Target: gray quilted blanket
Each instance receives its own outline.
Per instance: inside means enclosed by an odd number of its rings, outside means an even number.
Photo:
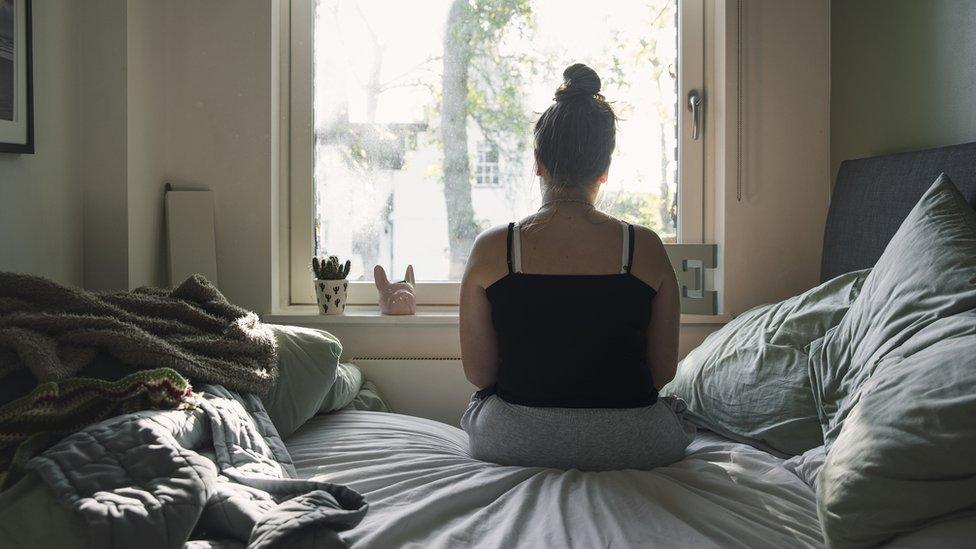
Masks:
[[[239,395],[220,386],[199,386],[195,410],[146,411],[120,416],[89,427],[66,438],[28,463],[27,468],[35,471],[52,488],[61,504],[79,514],[88,525],[92,547],[174,548],[189,545],[231,547],[344,547],[336,532],[358,525],[368,508],[363,496],[343,486],[297,479],[291,459],[258,398],[250,394]]]

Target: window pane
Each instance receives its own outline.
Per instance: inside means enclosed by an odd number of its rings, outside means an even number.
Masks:
[[[372,280],[372,265],[381,264],[396,278],[412,263],[420,280],[458,280],[476,234],[487,227],[515,220],[540,207],[539,188],[533,165],[532,126],[539,113],[549,106],[563,69],[573,62],[585,62],[601,74],[604,92],[621,118],[609,181],[602,192],[600,207],[623,219],[652,227],[667,241],[674,241],[676,222],[676,84],[677,38],[675,0],[633,0],[602,3],[578,0],[428,0],[409,2],[389,0],[316,0],[314,33],[314,226],[316,251],[353,259],[352,279]]]

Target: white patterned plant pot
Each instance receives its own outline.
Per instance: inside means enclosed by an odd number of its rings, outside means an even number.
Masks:
[[[346,305],[347,298],[348,280],[330,280],[314,279],[315,287],[320,313],[327,315],[338,315],[343,313]]]

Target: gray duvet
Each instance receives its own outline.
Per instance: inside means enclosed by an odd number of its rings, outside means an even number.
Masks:
[[[119,416],[69,436],[27,465],[51,487],[60,503],[83,518],[88,527],[92,547],[139,547],[143,549],[181,547],[190,539],[204,546],[293,547],[344,547],[336,532],[358,525],[368,508],[360,494],[336,484],[297,479],[291,460],[257,396],[234,393],[220,386],[199,387],[200,397],[194,410],[149,411]]]

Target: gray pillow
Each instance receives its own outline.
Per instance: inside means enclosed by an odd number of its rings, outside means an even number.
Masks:
[[[337,374],[336,381],[328,395],[324,399],[319,409],[319,413],[327,413],[345,408],[355,399],[363,385],[364,381],[361,370],[354,364],[348,363],[339,363],[337,370]]]
[[[278,379],[264,402],[269,416],[283,439],[289,436],[310,418],[320,411],[336,381],[338,362],[342,349],[340,342],[331,334],[321,330],[291,326],[270,325],[275,334],[278,345]]]
[[[861,294],[838,325],[810,346],[809,371],[820,416],[828,454],[845,416],[856,403],[857,390],[872,374],[884,358],[910,338],[937,320],[976,308],[976,214],[944,173],[934,183],[909,214],[864,282]]]
[[[894,236],[841,323],[811,346],[810,372],[824,424],[827,458],[819,478],[818,509],[827,544],[838,547],[874,546],[900,533],[916,530],[933,520],[974,508],[976,500],[976,370],[976,215],[946,176],[942,174],[920,200]]]
[[[826,540],[831,547],[859,547],[876,546],[897,535],[921,529],[934,521],[976,509],[976,316],[975,312],[967,315],[957,315],[929,326],[905,347],[882,360],[875,372],[857,391],[857,403],[846,416],[819,477],[818,512]]]
[[[823,444],[821,428],[809,381],[806,348],[840,320],[858,293],[868,271],[860,271],[840,276],[799,295],[775,304],[760,306],[744,313],[710,336],[680,363],[674,380],[662,389],[662,394],[678,396],[687,402],[689,411],[700,424],[731,438],[782,454],[795,455]]]
[[[344,409],[349,410],[387,412],[391,411],[390,407],[381,396],[376,386],[370,381],[366,380],[355,397]]]

